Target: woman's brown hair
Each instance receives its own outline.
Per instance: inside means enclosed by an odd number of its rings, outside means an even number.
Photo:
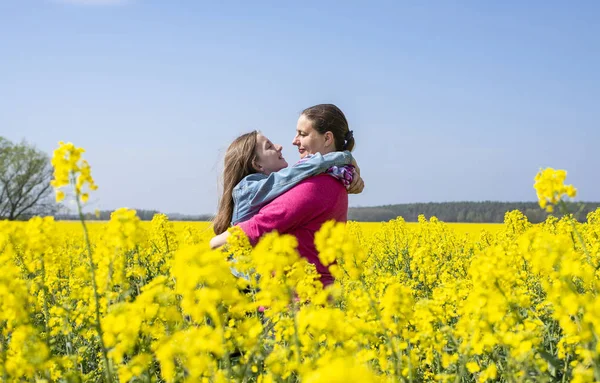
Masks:
[[[305,109],[302,113],[312,124],[312,127],[321,134],[325,134],[328,130],[333,133],[336,151],[340,151],[345,150],[352,151],[354,147],[355,143],[353,135],[353,131],[349,130],[348,122],[343,112],[336,106],[332,104],[320,104]]]
[[[223,181],[223,192],[220,201],[217,213],[213,221],[213,228],[216,235],[220,234],[226,231],[230,225],[232,219],[234,203],[233,196],[233,189],[242,179],[249,175],[257,172],[253,165],[256,158],[256,154],[255,149],[257,141],[258,131],[252,131],[252,132],[241,135],[231,143],[226,152],[224,160]]]

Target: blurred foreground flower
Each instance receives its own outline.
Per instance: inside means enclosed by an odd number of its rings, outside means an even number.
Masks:
[[[549,212],[553,212],[553,206],[557,204],[565,195],[571,198],[576,197],[577,189],[572,186],[574,185],[565,185],[564,183],[567,173],[565,170],[556,170],[552,168],[547,168],[539,171],[535,178],[534,188],[536,189],[538,200],[541,208],[545,209]]]
[[[54,168],[54,179],[50,182],[56,191],[56,201],[59,202],[63,200],[65,196],[64,191],[60,190],[62,187],[67,186],[72,182],[74,183],[76,199],[84,203],[89,199],[89,193],[82,191],[86,185],[90,191],[97,190],[97,186],[94,181],[91,175],[91,168],[88,162],[80,157],[86,151],[82,148],[77,148],[71,143],[65,143],[61,141],[58,148],[53,152],[52,164]]]

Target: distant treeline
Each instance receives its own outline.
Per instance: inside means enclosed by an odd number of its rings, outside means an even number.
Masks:
[[[375,222],[388,221],[399,216],[403,217],[407,222],[416,222],[422,213],[428,220],[432,215],[445,222],[498,223],[502,223],[506,212],[517,209],[524,213],[532,224],[544,221],[549,214],[540,208],[537,202],[503,202],[486,201],[482,202],[453,202],[431,203],[415,203],[367,207],[349,208],[348,220],[367,222]],[[584,202],[576,203],[566,202],[568,209],[580,222],[584,222],[588,213],[594,211],[600,207],[600,202]],[[166,213],[171,221],[209,221],[213,219],[213,215],[208,214],[190,215],[175,213]],[[95,213],[86,213],[84,216],[86,220],[100,220],[105,221],[110,219],[111,210],[102,210],[97,217]],[[141,220],[148,221],[152,219],[154,215],[160,213],[156,210],[136,209],[137,213]],[[61,220],[79,220],[78,214],[57,214],[54,219]],[[559,217],[563,215],[557,211],[551,215]]]
[[[413,222],[418,220],[418,216],[423,214],[428,220],[432,215],[445,222],[495,223],[503,223],[505,213],[516,209],[525,214],[530,222],[535,223],[542,222],[550,215],[540,208],[537,202],[505,202],[486,201],[482,202],[453,202],[431,203],[415,203],[369,207],[349,208],[348,220],[371,222],[389,221],[399,216],[403,217],[407,222]],[[600,207],[600,202],[583,202],[575,203],[567,202],[568,211],[573,214],[579,222],[584,222],[588,213],[594,211]],[[559,217],[563,216],[556,210],[552,215]]]
[[[208,214],[190,215],[175,213],[167,213],[167,215],[171,221],[208,221],[212,220],[213,216]],[[98,213],[84,213],[84,218],[91,221],[96,220],[106,221],[110,219],[112,210],[103,210]],[[139,209],[135,209],[138,216],[142,221],[148,221],[152,220],[153,216],[162,212],[155,210]],[[75,214],[58,214],[54,216],[56,220],[79,220],[79,216]]]

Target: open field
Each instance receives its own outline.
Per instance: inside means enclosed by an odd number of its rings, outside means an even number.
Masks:
[[[446,223],[447,226],[459,234],[478,235],[483,229],[492,233],[496,233],[502,229],[503,224],[491,223]],[[197,230],[208,237],[213,233],[210,227],[211,223],[206,221],[198,221],[194,222],[186,221],[175,221],[173,224],[176,231],[183,231],[187,227]],[[367,232],[374,232],[378,230],[382,227],[383,223],[379,222],[359,222],[358,225]],[[58,223],[67,230],[81,231],[81,223],[77,221],[70,221],[66,222],[62,221]],[[92,221],[88,223],[92,231],[100,228],[107,222]],[[408,222],[407,225],[410,228],[417,228],[419,223],[413,222]],[[141,222],[142,226],[149,226],[149,222]]]
[[[225,252],[208,250],[207,240],[213,235],[208,222],[170,222],[160,214],[151,222],[140,222],[133,211],[118,209],[110,222],[87,222],[88,241],[80,223],[35,218],[28,222],[0,222],[0,375],[6,381],[213,381],[281,382],[382,381],[516,381],[599,380],[598,353],[599,318],[600,210],[592,214],[585,225],[566,219],[531,226],[519,212],[508,213],[505,224],[444,224],[434,219],[410,224],[398,219],[387,223],[350,223],[346,225],[325,225],[315,239],[323,261],[331,266],[337,283],[323,291],[312,266],[297,257],[291,237],[267,236],[253,249],[236,235]],[[233,277],[230,267],[261,278],[245,280]]]
[[[446,225],[457,233],[460,234],[479,235],[482,230],[485,230],[490,232],[495,233],[499,231],[503,228],[503,224],[491,223],[446,223]],[[366,231],[374,232],[381,228],[382,223],[361,222],[358,225]],[[418,223],[414,222],[408,222],[407,225],[410,228],[418,228]]]

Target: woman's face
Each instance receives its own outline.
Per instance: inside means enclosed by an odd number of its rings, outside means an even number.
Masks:
[[[333,140],[333,135],[330,131],[323,134],[320,133],[312,127],[312,122],[303,115],[302,114],[298,120],[297,126],[296,135],[293,141],[293,145],[297,146],[301,159],[308,155],[319,153],[324,154],[335,151],[335,146]]]
[[[257,157],[255,164],[256,169],[260,172],[267,175],[287,167],[288,164],[282,155],[282,146],[274,144],[267,138],[261,134],[258,134],[255,150]]]

